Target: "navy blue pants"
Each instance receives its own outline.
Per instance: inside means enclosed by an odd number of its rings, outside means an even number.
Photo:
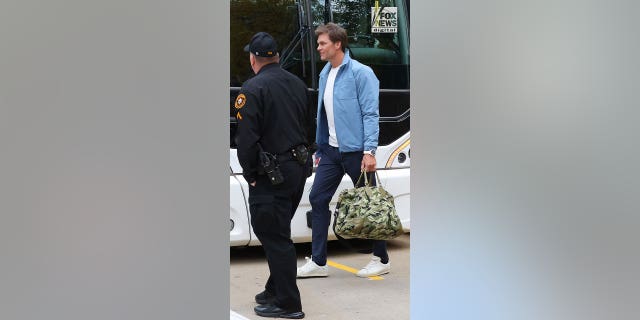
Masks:
[[[326,265],[327,255],[327,246],[328,230],[331,219],[331,213],[329,210],[329,204],[337,189],[345,173],[349,175],[355,186],[361,172],[361,164],[363,156],[362,151],[354,152],[345,152],[341,153],[337,147],[333,147],[325,144],[320,151],[321,155],[321,159],[316,170],[315,176],[309,198],[312,208],[312,260],[317,264],[321,266]],[[384,263],[388,260],[386,241],[382,240],[373,240],[373,254],[381,258]],[[369,174],[375,186],[374,173]],[[364,185],[364,178],[360,181],[360,185]]]

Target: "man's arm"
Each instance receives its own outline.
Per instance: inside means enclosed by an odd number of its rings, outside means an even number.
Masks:
[[[377,148],[379,131],[379,82],[371,68],[365,66],[355,75],[356,83],[361,112],[363,117],[364,139],[363,145],[364,151],[368,151]],[[375,171],[377,165],[375,156],[370,154],[364,154],[361,163],[361,169],[370,172]]]
[[[364,137],[364,150],[369,150],[377,148],[378,144],[379,128],[379,82],[371,68],[364,66],[355,76],[358,95],[358,100],[360,104],[361,112],[363,117]]]
[[[243,169],[243,176],[248,183],[252,184],[256,179],[259,164],[258,159],[258,154],[259,150],[257,144],[260,138],[262,115],[260,102],[252,92],[242,90],[236,99],[235,106],[237,112],[236,116],[238,123],[236,138],[238,159]]]

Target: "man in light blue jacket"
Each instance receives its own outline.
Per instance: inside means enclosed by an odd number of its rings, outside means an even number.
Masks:
[[[312,206],[312,257],[296,271],[299,278],[328,276],[327,257],[327,240],[331,214],[329,210],[329,204],[337,189],[345,173],[349,175],[355,185],[362,170],[370,172],[371,180],[375,182],[373,173],[376,169],[375,151],[378,145],[379,125],[379,82],[371,68],[351,58],[349,51],[346,30],[333,23],[319,26],[316,30],[318,49],[321,60],[328,62],[320,74],[319,85],[316,141],[318,148],[316,154],[317,168],[310,196],[310,202]],[[390,264],[385,241],[376,239],[373,243],[373,256],[371,260],[356,276],[365,277],[384,274],[390,271]]]

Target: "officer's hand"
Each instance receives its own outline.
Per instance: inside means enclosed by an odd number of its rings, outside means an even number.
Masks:
[[[253,187],[257,186],[256,185],[256,181],[255,180],[249,184],[252,186]]]
[[[361,166],[361,170],[366,169],[366,172],[372,172],[376,170],[376,160],[375,156],[367,154],[365,154],[362,159]]]

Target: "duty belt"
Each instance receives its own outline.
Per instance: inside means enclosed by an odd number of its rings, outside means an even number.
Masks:
[[[295,146],[284,152],[278,155],[279,158],[284,160],[285,159],[292,159],[296,160],[301,164],[305,164],[308,158],[308,151],[307,147],[303,144],[302,144]]]

